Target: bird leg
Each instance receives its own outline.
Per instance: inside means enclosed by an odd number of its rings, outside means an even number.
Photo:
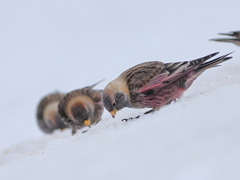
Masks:
[[[72,137],[75,133],[76,134],[77,131],[74,127],[72,130]]]
[[[135,117],[131,117],[127,119],[122,119],[122,121],[126,121],[140,118],[140,115],[139,115]],[[150,113],[154,113],[155,111],[155,109],[150,109],[152,110],[147,111],[142,115],[145,115]]]
[[[86,130],[83,130],[82,133],[85,133],[90,130],[91,126],[87,126],[90,127]],[[97,121],[96,125],[98,123]]]
[[[155,109],[151,109],[151,110],[145,112],[144,115],[147,114],[156,112],[155,111]]]

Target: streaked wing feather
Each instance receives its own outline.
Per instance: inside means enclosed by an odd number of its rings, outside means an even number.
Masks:
[[[164,68],[162,69],[161,73],[153,78],[144,86],[136,91],[140,93],[157,87],[157,88],[161,88],[175,81],[180,78],[194,69],[195,69],[204,62],[211,58],[212,57],[218,54],[219,53],[213,53],[204,57],[189,61],[185,61],[173,63],[168,63],[164,64]]]
[[[161,74],[162,69],[164,68],[164,64],[162,62],[154,61],[149,61],[151,62],[147,62],[139,64],[123,72],[121,75],[125,77],[127,82],[128,87],[130,92],[135,92],[139,90],[140,88],[144,87],[155,77],[160,74]]]
[[[169,65],[165,68],[166,70],[171,72],[167,79],[164,81],[163,82],[165,85],[160,86],[162,87],[168,84],[173,82],[183,76],[188,73],[194,69],[195,69],[200,65],[209,59],[218,54],[218,52],[207,55],[201,58],[195,59],[195,60],[180,62],[178,62],[179,65],[177,67],[179,68],[172,69]],[[173,65],[177,63],[173,63],[172,63]]]
[[[166,81],[164,80],[168,77],[168,73],[162,73],[158,75],[151,80],[145,87],[141,88],[136,92],[139,92],[140,93],[150,89],[152,89],[159,86],[163,81]]]

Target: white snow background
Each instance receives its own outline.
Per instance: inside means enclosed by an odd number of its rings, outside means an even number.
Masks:
[[[28,180],[76,179],[107,180],[117,179],[186,180],[223,180],[227,179],[240,180],[240,47],[226,43],[209,42],[208,39],[220,37],[217,33],[240,30],[239,15],[240,0],[231,0],[225,1],[209,0],[197,1],[191,0],[155,1],[151,0],[93,1],[56,1],[48,0],[26,1],[13,1],[0,1],[0,110],[0,180],[7,180],[23,179]],[[108,82],[114,79],[124,70],[142,62],[153,60],[171,62],[196,59],[214,52],[220,52],[219,56],[234,51],[232,59],[223,63],[220,67],[207,70],[197,79],[182,98],[154,114],[145,116],[133,121],[124,122],[120,119],[141,114],[147,110],[122,109],[113,120],[108,112],[104,112],[102,121],[83,134],[79,131],[76,135],[71,136],[71,130],[57,131],[50,135],[45,135],[37,126],[35,115],[37,106],[42,97],[49,93],[56,91],[66,92],[92,84],[100,80],[106,79],[95,88],[103,89]]]

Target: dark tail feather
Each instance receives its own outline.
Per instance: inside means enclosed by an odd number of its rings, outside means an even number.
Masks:
[[[233,31],[229,33],[219,33],[219,35],[223,35],[230,36],[238,38],[240,37],[240,31]]]
[[[210,41],[224,42],[234,43],[236,40],[237,39],[232,39],[228,38],[230,39],[224,38],[219,38],[217,39],[210,39]]]
[[[232,53],[232,52],[228,54],[227,54],[210,61],[200,64],[197,69],[193,71],[195,73],[188,79],[187,79],[184,85],[185,86],[184,88],[186,89],[190,87],[194,80],[206,70],[210,68],[220,66],[219,64],[232,58],[233,57],[227,57],[228,55]]]
[[[219,53],[220,52],[217,52],[210,54],[206,56],[193,60],[190,61],[191,64],[189,65],[195,65],[200,64],[206,61]]]
[[[86,86],[85,88],[91,88],[91,89],[95,86],[101,82],[105,80],[106,79],[103,79],[98,82],[90,86]]]
[[[220,35],[233,36],[235,35],[232,33],[217,33]]]
[[[233,57],[226,57],[229,55],[233,53],[232,51],[231,53],[229,53],[225,55],[222,56],[210,61],[204,63],[199,66],[196,71],[196,72],[200,73],[199,72],[201,73],[207,69],[210,68],[220,66],[219,64],[232,58]]]
[[[183,68],[181,73],[176,73],[177,70],[178,72],[179,67],[183,65],[184,64],[188,63],[187,61],[174,63],[168,63],[164,64],[166,69],[171,73],[169,74],[174,74],[174,76],[172,76],[170,75],[166,81],[163,81],[163,83],[168,84],[176,80],[192,71],[192,70],[196,71],[197,67],[201,66],[201,64],[202,64],[206,61],[219,53],[220,52],[217,52],[210,54],[206,56],[193,60],[189,61],[190,63],[190,65],[188,65],[187,70]]]

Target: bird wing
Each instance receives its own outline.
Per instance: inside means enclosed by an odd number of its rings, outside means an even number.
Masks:
[[[204,62],[206,61],[217,54],[219,53],[217,52],[218,53],[213,53],[204,57],[189,61],[185,61],[173,63],[164,63],[157,61],[153,61],[142,63],[131,68],[121,74],[125,76],[130,93],[134,92],[141,93],[150,89],[156,88],[161,88],[169,84],[195,69]]]
[[[146,86],[153,78],[159,75],[164,67],[164,63],[157,61],[149,61],[151,62],[147,62],[139,64],[123,72],[120,76],[124,76],[125,78],[130,92],[135,92],[141,88]]]
[[[101,96],[102,90],[97,90],[90,88],[87,87],[83,88],[79,90],[79,94],[85,95],[89,97],[93,100],[94,103],[97,103],[101,101]]]
[[[65,111],[65,107],[66,107],[69,100],[77,96],[84,95],[92,99],[94,103],[98,103],[101,102],[101,94],[102,90],[93,90],[93,89],[86,87],[88,88],[83,88],[74,90],[66,94],[60,102],[58,106],[58,112],[61,117],[65,119],[69,119]]]

